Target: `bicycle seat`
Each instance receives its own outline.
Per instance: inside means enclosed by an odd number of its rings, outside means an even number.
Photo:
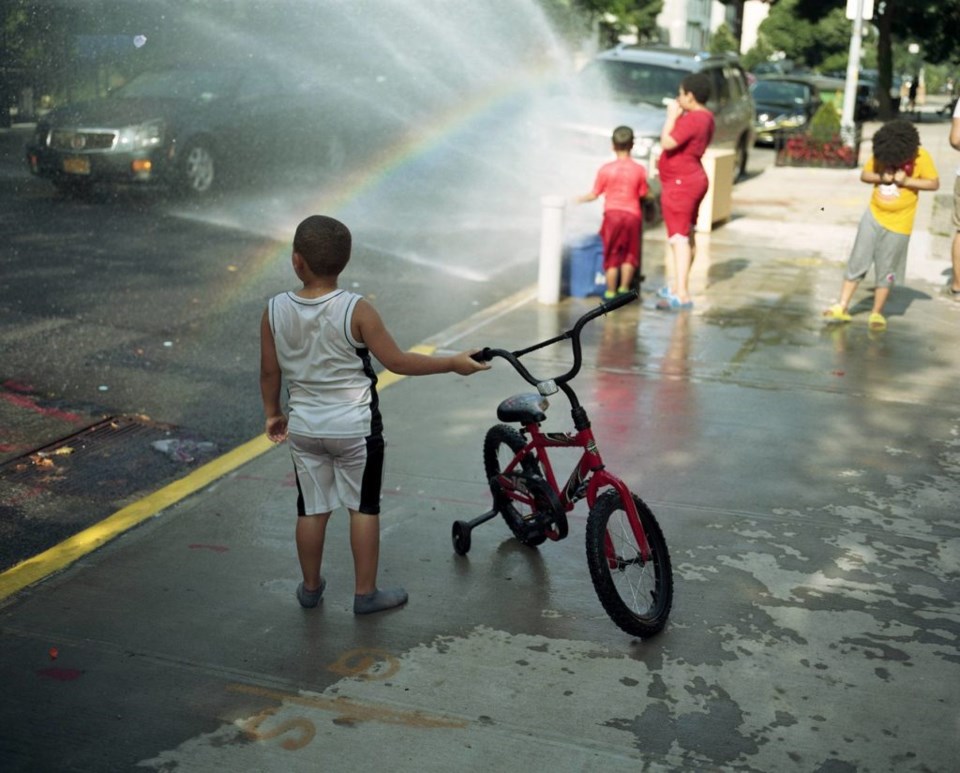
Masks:
[[[502,401],[497,409],[497,416],[499,420],[504,422],[537,423],[543,422],[546,418],[545,412],[549,406],[548,400],[539,394],[531,393],[526,393],[513,396]]]

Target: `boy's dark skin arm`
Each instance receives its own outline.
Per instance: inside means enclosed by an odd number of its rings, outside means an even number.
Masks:
[[[266,419],[265,432],[271,441],[280,443],[285,440],[287,435],[287,420],[282,411],[280,402],[281,388],[281,370],[276,353],[275,344],[269,322],[266,309],[262,315],[260,340],[261,344],[260,386]]]
[[[403,351],[398,347],[373,306],[364,300],[360,300],[353,314],[352,333],[357,340],[362,342],[387,369],[399,375],[416,376],[451,372],[467,375],[490,368],[490,364],[477,362],[470,357],[470,351],[450,356],[432,356]],[[266,418],[265,431],[272,442],[283,442],[287,436],[287,419],[281,409],[281,371],[267,313],[265,310],[261,321],[260,389]]]
[[[917,191],[935,191],[939,189],[939,178],[922,178],[908,177],[901,168],[893,172],[886,172],[880,173],[864,169],[861,174],[861,181],[872,185],[889,184],[896,184],[897,186]]]
[[[433,356],[404,351],[400,349],[387,329],[375,308],[362,298],[356,305],[351,322],[351,331],[356,339],[364,344],[386,369],[399,375],[414,376],[453,372],[463,376],[491,368],[489,364],[477,362],[470,357],[470,352],[464,352],[450,356]]]

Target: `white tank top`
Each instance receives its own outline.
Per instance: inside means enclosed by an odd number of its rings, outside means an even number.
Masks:
[[[303,298],[290,291],[270,298],[268,306],[269,323],[274,337],[277,355],[287,386],[289,398],[288,428],[291,433],[312,437],[366,437],[383,433],[376,389],[377,378],[372,366],[369,351],[351,335],[351,320],[359,295],[339,289],[315,299]]]

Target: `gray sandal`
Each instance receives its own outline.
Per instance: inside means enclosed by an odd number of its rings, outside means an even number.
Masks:
[[[314,591],[305,591],[302,581],[298,586],[296,592],[296,596],[301,606],[305,608],[312,608],[317,606],[321,599],[326,585],[325,579],[321,577],[320,581],[320,585],[318,589]]]

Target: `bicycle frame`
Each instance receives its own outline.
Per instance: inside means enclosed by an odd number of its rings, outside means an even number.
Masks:
[[[587,414],[570,383],[582,368],[581,330],[587,322],[637,299],[638,291],[631,291],[600,305],[581,316],[570,330],[517,351],[486,348],[471,355],[480,362],[503,357],[539,394],[518,393],[502,401],[496,410],[500,423],[488,429],[483,441],[483,463],[493,501],[490,510],[469,520],[455,520],[451,530],[454,552],[463,557],[470,551],[472,529],[501,515],[519,543],[534,549],[548,539],[558,541],[569,535],[568,513],[584,498],[589,506],[584,531],[586,558],[591,580],[604,609],[619,629],[644,639],[661,631],[667,622],[673,598],[673,582],[669,551],[659,523],[644,501],[627,487],[624,481],[606,469]],[[563,341],[571,341],[573,364],[565,373],[544,380],[531,373],[520,360],[524,355]],[[547,403],[544,398],[562,391],[569,402],[573,428],[566,432],[544,432],[541,426],[546,419]],[[580,455],[561,488],[550,452],[555,448],[580,449]]]
[[[590,508],[594,506],[601,490],[610,486],[618,493],[639,546],[643,561],[650,560],[650,548],[630,491],[621,479],[606,470],[590,425],[573,433],[543,433],[538,423],[530,423],[523,426],[530,439],[502,471],[502,489],[508,496],[534,509],[533,498],[526,492],[522,492],[510,484],[509,473],[513,472],[528,454],[535,453],[551,489],[558,494],[559,503],[565,512],[570,512],[579,500],[585,497]],[[558,486],[556,475],[547,448],[582,448],[583,452],[562,490]],[[614,561],[614,548],[607,537],[607,556]],[[545,535],[555,541],[562,537],[554,530],[548,530]]]

